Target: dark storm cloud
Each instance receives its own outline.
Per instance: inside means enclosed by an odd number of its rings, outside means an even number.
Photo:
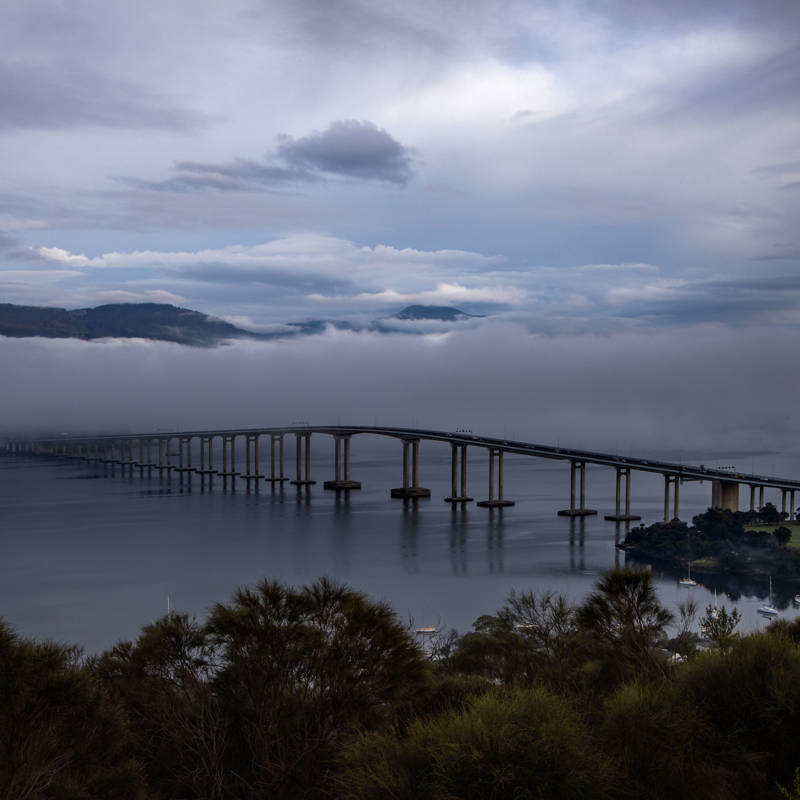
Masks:
[[[313,133],[298,139],[283,136],[277,152],[287,163],[307,172],[318,172],[360,179],[386,181],[401,184],[407,183],[412,174],[412,160],[410,151],[396,140],[386,131],[367,121],[345,120],[332,123],[325,131]]]
[[[205,189],[224,191],[267,191],[285,184],[315,182],[331,178],[386,182],[405,186],[413,175],[413,161],[411,151],[395,139],[386,131],[367,121],[346,120],[333,122],[326,130],[298,138],[282,135],[278,137],[278,145],[267,164],[244,158],[220,164],[185,161],[175,162],[176,175],[163,181],[147,181],[123,176],[117,180],[138,188],[184,193]]]
[[[113,128],[162,129],[188,132],[207,125],[211,120],[209,116],[171,104],[169,100],[134,83],[105,76],[96,71],[88,71],[73,64],[64,64],[44,67],[16,62],[0,62],[0,130],[31,129],[62,129],[88,125]]]

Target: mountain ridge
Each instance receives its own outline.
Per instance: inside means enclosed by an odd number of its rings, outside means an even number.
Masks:
[[[89,341],[104,338],[142,338],[160,341],[167,341],[190,346],[211,347],[232,339],[246,338],[268,340],[318,334],[331,325],[340,330],[398,332],[385,324],[386,320],[458,322],[478,316],[447,306],[408,306],[394,314],[363,325],[331,320],[311,320],[285,323],[290,330],[279,332],[261,332],[249,330],[201,312],[169,304],[151,303],[121,303],[74,309],[55,307],[29,306],[1,303],[0,308],[0,336],[15,338],[43,337],[48,338],[75,338]]]

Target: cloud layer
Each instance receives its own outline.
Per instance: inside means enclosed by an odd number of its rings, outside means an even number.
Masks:
[[[4,340],[0,349],[0,368],[5,376],[4,423],[5,430],[125,430],[284,425],[303,418],[317,424],[383,424],[450,429],[466,426],[481,433],[551,444],[678,457],[681,450],[710,457],[718,452],[747,452],[748,467],[773,473],[772,453],[797,454],[798,424],[794,408],[800,381],[796,369],[775,370],[763,353],[771,351],[775,360],[791,363],[800,341],[796,331],[776,341],[764,334],[734,332],[712,325],[690,332],[628,333],[609,336],[534,337],[518,326],[507,325],[418,338],[330,331],[320,336],[280,343],[241,342],[215,350],[194,350],[166,344],[131,341],[93,343],[65,340]]]

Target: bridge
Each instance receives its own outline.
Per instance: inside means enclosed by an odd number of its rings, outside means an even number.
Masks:
[[[306,424],[276,427],[79,436],[66,435],[25,439],[8,437],[0,440],[0,452],[72,459],[121,466],[123,472],[137,470],[171,475],[173,471],[190,480],[193,474],[210,481],[215,474],[234,490],[238,479],[257,489],[262,482],[282,485],[287,481],[296,486],[312,485],[310,451],[312,434],[334,437],[333,477],[323,483],[325,490],[346,491],[361,489],[361,483],[351,478],[351,438],[360,434],[395,438],[402,445],[402,486],[390,489],[391,498],[429,498],[432,492],[419,484],[420,443],[424,441],[447,443],[451,448],[451,492],[444,500],[455,505],[474,501],[467,491],[467,448],[483,448],[488,456],[488,499],[477,502],[478,506],[493,508],[513,507],[514,501],[504,497],[504,455],[508,453],[564,461],[570,464],[570,505],[557,514],[572,517],[594,515],[598,511],[586,507],[586,464],[604,466],[616,470],[616,512],[605,516],[606,520],[627,521],[642,519],[631,511],[631,471],[655,473],[664,477],[664,521],[679,517],[680,484],[687,481],[710,481],[712,508],[739,510],[739,487],[749,487],[749,509],[763,508],[765,488],[781,490],[781,511],[795,519],[795,492],[800,490],[800,481],[634,457],[480,436],[464,431],[453,432],[374,426],[320,426]],[[295,438],[294,479],[285,474],[285,438]],[[260,444],[269,441],[268,472],[261,472]],[[237,471],[236,444],[244,442],[243,471]],[[215,448],[221,462],[214,466]]]

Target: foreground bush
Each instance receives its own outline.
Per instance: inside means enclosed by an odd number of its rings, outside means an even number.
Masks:
[[[483,695],[463,712],[452,711],[433,719],[414,723],[403,738],[393,732],[365,737],[347,751],[338,780],[338,796],[355,800],[410,800],[423,797],[437,800],[489,798],[523,800],[530,798],[607,798],[615,776],[610,762],[599,753],[586,727],[569,703],[541,689],[518,689]]]
[[[127,758],[125,747],[129,736],[123,714],[108,699],[85,668],[80,665],[77,650],[52,643],[36,643],[21,638],[0,621],[0,797],[10,800],[39,800],[45,798],[85,800],[137,800],[144,797],[144,784],[138,765]]]

